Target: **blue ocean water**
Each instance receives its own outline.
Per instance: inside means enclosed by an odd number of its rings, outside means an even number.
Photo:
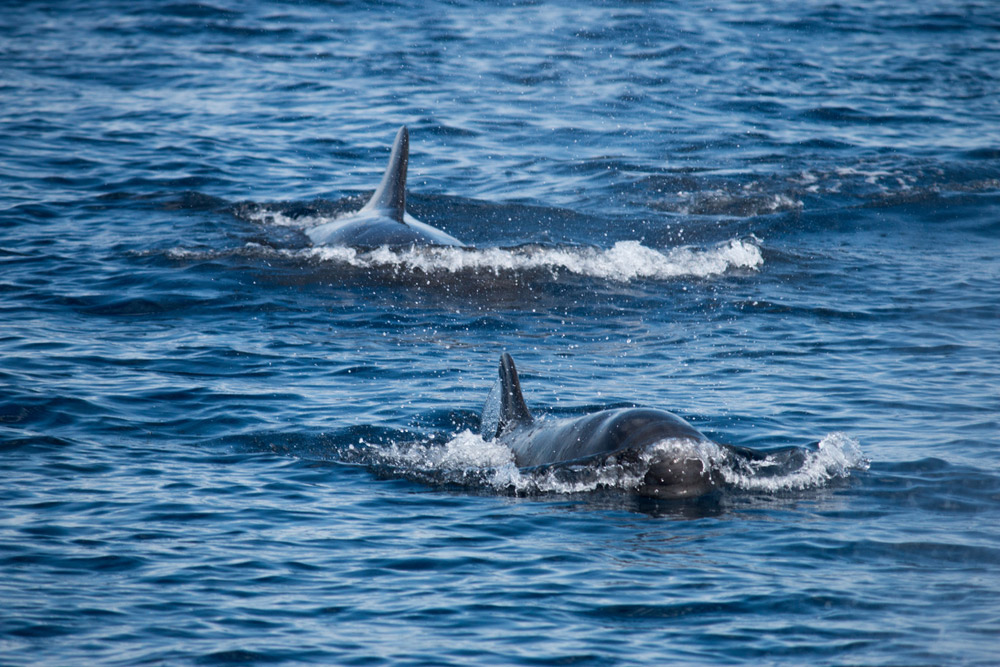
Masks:
[[[688,3],[610,2],[98,2],[5,4],[0,11],[0,658],[3,664],[717,664],[996,665],[1000,622],[1000,6],[990,2]],[[675,411],[717,441],[763,450],[802,446],[802,468],[771,475],[731,475],[726,491],[698,502],[639,499],[628,474],[606,467],[568,476],[517,470],[503,445],[479,438],[480,414],[503,350],[515,355],[531,410],[557,418],[635,404]],[[410,130],[409,211],[476,247],[472,251],[312,248],[302,231],[360,206],[378,182],[394,133],[404,123]]]

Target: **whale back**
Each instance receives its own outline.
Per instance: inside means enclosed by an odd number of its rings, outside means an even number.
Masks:
[[[398,131],[394,141],[389,161],[379,185],[367,203],[357,212],[337,218],[308,229],[304,231],[314,245],[335,245],[369,249],[386,246],[393,247],[435,245],[441,246],[464,247],[464,243],[444,231],[419,221],[406,213],[406,185],[409,141],[407,128],[403,126]]]
[[[399,129],[394,141],[388,164],[378,187],[368,202],[360,211],[375,211],[404,225],[406,183],[408,159],[408,129],[404,126]]]
[[[583,461],[624,452],[638,453],[645,452],[650,446],[667,441],[694,443],[708,442],[707,438],[683,419],[667,411],[648,408],[614,408],[576,417],[538,421],[530,428],[520,429],[506,437],[504,442],[514,453],[518,467],[530,467]]]

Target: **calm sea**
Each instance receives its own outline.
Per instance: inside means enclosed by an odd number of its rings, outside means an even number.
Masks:
[[[5,2],[0,10],[0,664],[675,665],[679,664],[995,665],[1000,651],[1000,10],[995,2],[428,2]],[[636,404],[675,411],[717,441],[761,449],[803,447],[804,465],[788,473],[733,476],[723,492],[697,502],[642,501],[629,491],[635,481],[604,467],[564,475],[518,470],[505,447],[479,439],[480,413],[504,350],[515,356],[530,409],[553,418]],[[359,207],[378,182],[397,127],[410,127],[410,213],[475,246],[474,251],[312,248],[303,230]]]

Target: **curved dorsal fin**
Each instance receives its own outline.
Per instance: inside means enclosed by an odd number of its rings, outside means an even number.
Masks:
[[[524,400],[522,393],[516,368],[512,357],[507,353],[503,353],[500,359],[499,372],[501,387],[501,400],[500,417],[497,432],[498,437],[504,432],[520,425],[530,424],[533,420]]]
[[[369,201],[361,210],[366,211],[376,210],[402,223],[404,222],[405,204],[405,196],[408,156],[408,130],[404,125],[397,133],[387,167],[384,173],[380,184]]]

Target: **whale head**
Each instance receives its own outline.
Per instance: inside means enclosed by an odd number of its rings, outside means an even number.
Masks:
[[[723,481],[719,472],[707,461],[693,453],[686,454],[680,452],[673,454],[665,454],[653,459],[640,484],[636,489],[637,494],[647,497],[665,500],[676,500],[701,497],[719,488]]]

